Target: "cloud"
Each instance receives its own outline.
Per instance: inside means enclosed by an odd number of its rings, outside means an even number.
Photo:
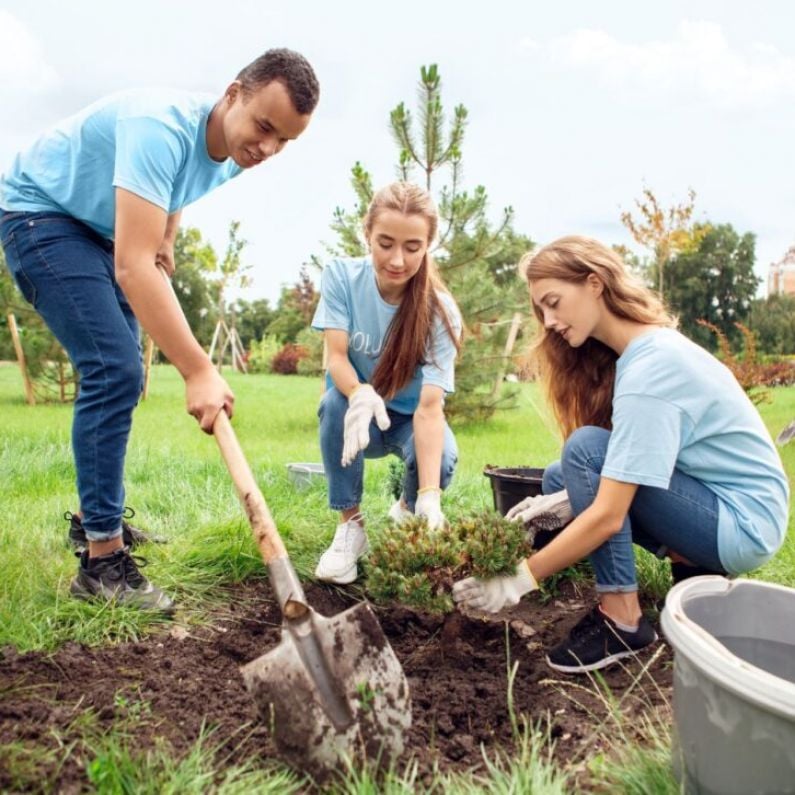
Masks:
[[[720,25],[712,22],[684,20],[679,24],[676,35],[670,40],[650,41],[638,44],[620,41],[603,30],[581,29],[542,43],[526,38],[520,44],[532,57],[540,58],[549,68],[589,74],[610,90],[620,90],[635,97],[650,96],[707,101],[720,108],[731,110],[770,107],[795,98],[795,57],[783,53],[772,45],[759,43],[734,48],[724,34]]]
[[[7,11],[0,9],[0,84],[3,94],[41,93],[56,88],[60,82],[57,72],[47,61],[42,45],[19,20]]]

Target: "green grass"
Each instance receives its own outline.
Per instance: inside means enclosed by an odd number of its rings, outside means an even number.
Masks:
[[[71,406],[54,405],[31,408],[24,405],[18,370],[0,365],[0,403],[3,413],[3,434],[0,443],[0,500],[5,518],[0,531],[0,644],[11,643],[23,650],[53,648],[68,639],[91,644],[138,637],[160,619],[133,610],[82,604],[68,598],[68,587],[76,562],[64,545],[66,523],[61,519],[64,510],[76,510],[70,444]],[[201,620],[215,586],[265,574],[238,502],[212,437],[202,434],[184,410],[182,382],[172,368],[162,366],[154,371],[151,395],[137,410],[127,460],[127,503],[135,507],[142,524],[172,543],[147,548],[152,578],[179,598],[186,620]],[[315,409],[320,392],[319,378],[228,375],[237,396],[236,431],[299,572],[307,576],[334,530],[336,515],[327,508],[322,483],[297,495],[288,478],[286,462],[319,460]],[[542,466],[557,458],[559,441],[533,385],[522,387],[518,409],[500,414],[489,423],[457,429],[461,463],[443,504],[449,516],[469,514],[492,506],[491,491],[482,471],[485,464]],[[383,517],[392,499],[388,491],[388,459],[367,463],[363,509],[376,523]],[[795,584],[795,537],[791,527],[785,548],[755,576],[785,584]],[[774,434],[795,416],[795,388],[773,390],[773,403],[761,405],[762,414]],[[642,586],[661,597],[668,585],[668,565],[641,554],[638,567]],[[781,450],[789,473],[795,472],[795,443]]]
[[[138,637],[160,619],[132,610],[82,604],[68,598],[68,585],[77,564],[64,544],[67,523],[61,519],[65,510],[76,510],[70,442],[71,406],[56,405],[29,407],[24,404],[18,370],[0,365],[0,402],[4,417],[0,456],[0,494],[5,518],[0,534],[3,554],[0,558],[0,644],[12,643],[22,650],[54,648],[67,639],[92,644]],[[127,504],[135,507],[142,525],[171,543],[147,548],[151,578],[177,596],[187,620],[199,620],[214,586],[265,574],[231,483],[213,439],[199,431],[194,420],[184,412],[182,382],[171,367],[156,368],[149,399],[137,409],[127,459]],[[316,408],[320,393],[319,378],[228,375],[237,397],[234,427],[300,574],[308,575],[336,526],[336,514],[328,509],[322,483],[297,494],[289,481],[286,462],[319,461]],[[533,408],[534,389],[523,392],[521,410],[503,414],[488,425],[458,430],[461,461],[454,483],[444,501],[448,516],[464,515],[492,506],[490,487],[482,472],[484,464],[545,464],[554,459],[558,443],[552,429],[541,422]],[[388,492],[388,459],[367,463],[363,511],[376,522],[381,521],[393,499]]]
[[[173,755],[172,749],[162,742],[156,743],[154,748],[143,752],[132,749],[125,741],[123,733],[115,732],[99,739],[91,752],[91,760],[86,767],[87,779],[98,792],[122,795],[203,795],[210,792],[219,795],[244,795],[253,791],[265,795],[289,795],[302,791],[302,778],[278,765],[260,769],[250,765],[227,768],[220,777],[216,770],[221,761],[218,748],[214,746],[212,735],[203,734],[187,753],[178,758]]]
[[[0,364],[0,407],[4,416],[0,444],[0,503],[3,507],[0,546],[0,646],[11,643],[23,651],[53,649],[67,640],[96,644],[138,638],[155,628],[161,619],[131,609],[80,603],[68,597],[68,586],[77,562],[64,544],[67,524],[61,517],[65,510],[76,510],[70,443],[71,406],[25,406],[18,369]],[[146,548],[152,579],[177,597],[181,606],[180,622],[206,621],[218,586],[265,574],[233,488],[212,437],[202,434],[185,411],[182,382],[171,367],[154,370],[150,398],[137,409],[127,462],[127,503],[136,509],[141,525],[170,539],[170,544]],[[337,516],[326,507],[323,484],[297,493],[288,480],[287,462],[319,461],[316,408],[321,386],[317,378],[227,375],[237,395],[235,429],[299,572],[306,577],[333,533]],[[558,456],[559,439],[533,385],[523,385],[517,410],[502,413],[489,423],[456,429],[461,458],[453,484],[443,500],[449,517],[466,515],[492,506],[491,490],[482,470],[486,464],[544,466]],[[102,791],[269,791],[291,791],[296,782],[281,771],[233,770],[219,783],[205,737],[191,753],[175,761],[166,747],[131,756],[119,737],[111,736],[95,747],[89,773]],[[463,792],[563,792],[565,776],[538,758],[542,742],[533,732],[518,740],[514,755],[490,758],[487,777],[437,777],[425,791]],[[664,726],[649,726],[646,743],[621,742],[596,766],[593,778],[609,791],[669,792],[669,738]],[[367,462],[363,511],[376,524],[390,506],[388,460]],[[409,792],[419,785],[409,772],[376,783],[366,771],[352,771],[339,786],[340,793]],[[785,546],[777,556],[754,576],[795,587],[795,535],[792,518]],[[772,402],[759,408],[773,435],[795,417],[795,387],[772,390]],[[643,588],[660,597],[668,587],[667,566],[648,556],[640,556],[639,577]],[[0,756],[12,759],[21,781],[36,767],[36,753],[26,745],[0,748]],[[795,472],[795,442],[781,450],[791,483]]]

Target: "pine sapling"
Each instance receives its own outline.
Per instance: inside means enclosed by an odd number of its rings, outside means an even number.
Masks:
[[[468,576],[487,578],[512,573],[519,561],[531,552],[526,530],[521,523],[510,522],[495,512],[484,512],[474,516],[456,520],[448,527],[430,530],[424,519],[414,517],[400,524],[388,523],[374,539],[371,552],[365,563],[367,574],[367,591],[376,602],[398,601],[404,604],[433,612],[448,612],[454,609],[451,594],[453,582]]]

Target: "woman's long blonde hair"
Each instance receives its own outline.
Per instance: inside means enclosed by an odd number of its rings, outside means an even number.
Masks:
[[[449,293],[441,278],[429,250],[425,255],[418,271],[407,284],[398,309],[387,332],[382,352],[371,378],[371,384],[377,393],[387,399],[392,398],[411,381],[418,365],[425,363],[425,357],[430,345],[435,318],[440,317],[456,348],[460,351],[460,343],[438,293]],[[370,240],[373,226],[380,213],[391,209],[407,215],[419,215],[427,221],[429,247],[436,234],[438,225],[438,213],[432,198],[426,190],[412,183],[399,180],[375,192],[363,222],[366,239]]]
[[[612,429],[612,405],[617,353],[593,337],[577,348],[572,347],[557,333],[544,327],[543,311],[533,303],[533,308],[540,325],[533,349],[547,396],[565,439],[576,429],[586,424]],[[630,274],[618,253],[594,239],[580,236],[566,236],[524,256],[519,265],[530,286],[534,281],[549,278],[582,285],[592,273],[601,281],[603,288],[601,295],[608,310],[615,316],[643,324],[676,327],[676,320],[666,309],[658,296]]]

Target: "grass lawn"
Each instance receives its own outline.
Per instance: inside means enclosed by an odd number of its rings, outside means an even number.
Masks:
[[[71,406],[25,406],[18,369],[0,364],[0,405],[3,415],[0,443],[0,498],[4,519],[0,531],[0,648],[10,643],[21,651],[55,649],[67,641],[100,644],[136,639],[159,629],[160,620],[131,610],[103,608],[69,599],[68,584],[77,563],[64,544],[68,524],[62,518],[64,511],[76,509],[70,446]],[[135,508],[140,524],[171,543],[146,549],[152,579],[175,597],[183,608],[182,621],[197,624],[210,619],[217,586],[263,576],[263,569],[232,486],[212,437],[204,435],[184,410],[182,381],[171,367],[155,368],[149,398],[137,409],[127,462],[127,504]],[[321,386],[319,378],[227,375],[237,397],[234,426],[300,575],[308,576],[334,530],[337,515],[327,509],[322,484],[297,493],[288,479],[286,463],[319,461],[316,408]],[[524,385],[517,410],[501,413],[492,422],[456,429],[461,458],[454,482],[444,498],[444,509],[450,517],[492,506],[491,490],[482,472],[485,464],[543,466],[556,458],[560,441],[533,385]],[[594,785],[636,792],[675,791],[669,773],[666,728],[650,724],[648,750],[625,745],[593,768]],[[536,758],[531,736],[518,743],[515,757],[492,768],[489,782],[470,777],[443,782],[447,788],[460,792],[531,791],[526,767],[532,763],[539,771],[533,792],[565,791],[565,773]],[[187,757],[172,760],[165,751],[158,768],[166,778],[153,779],[136,791],[207,791],[213,774],[200,750]],[[376,524],[392,502],[386,486],[388,461],[367,462],[363,511]],[[290,791],[290,778],[278,771],[245,771],[216,791]],[[792,517],[784,550],[753,576],[795,587],[795,536]],[[795,417],[795,387],[772,390],[772,402],[761,406],[761,412],[773,435]],[[661,594],[667,586],[665,566],[645,555],[640,568],[642,587]],[[96,756],[112,768],[134,763],[107,737]],[[352,771],[342,792],[376,792],[366,773]],[[795,442],[781,450],[791,484],[795,473]],[[414,792],[411,776],[392,779],[388,791]],[[128,791],[114,785],[104,791]],[[0,768],[5,749],[0,745]]]

